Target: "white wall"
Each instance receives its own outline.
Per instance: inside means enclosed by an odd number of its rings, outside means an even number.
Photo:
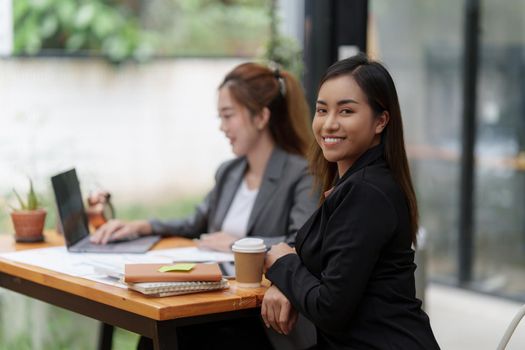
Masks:
[[[139,199],[143,200],[180,194],[203,193],[212,185],[214,172],[219,163],[232,156],[228,142],[220,131],[216,108],[217,88],[225,73],[241,61],[237,59],[185,59],[156,61],[145,64],[127,64],[117,67],[97,59],[34,58],[0,60],[0,195],[5,194],[15,185],[24,191],[27,186],[26,174],[33,177],[38,188],[49,188],[49,175],[76,166],[84,192],[96,185],[107,188],[122,198]]]

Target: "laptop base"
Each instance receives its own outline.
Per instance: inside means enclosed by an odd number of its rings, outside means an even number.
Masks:
[[[159,236],[147,236],[128,241],[121,241],[117,243],[97,244],[90,242],[88,235],[78,242],[68,248],[68,252],[79,253],[128,253],[139,254],[147,252],[153,245],[162,238]]]

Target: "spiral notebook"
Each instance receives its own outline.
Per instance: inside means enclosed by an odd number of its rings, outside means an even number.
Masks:
[[[148,296],[157,297],[161,297],[185,294],[217,290],[230,288],[227,280],[223,278],[222,280],[211,282],[202,281],[180,282],[152,282],[130,283],[126,283],[128,289],[137,291]]]

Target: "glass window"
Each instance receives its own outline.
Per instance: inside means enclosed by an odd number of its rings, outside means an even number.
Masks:
[[[454,278],[457,270],[458,202],[460,138],[461,134],[461,108],[463,32],[463,1],[450,0],[425,2],[414,0],[391,1],[385,0],[371,0],[370,8],[369,52],[387,65],[392,73],[398,90],[404,121],[405,137],[420,207],[420,222],[427,232],[426,244],[431,250],[429,268],[432,277]]]
[[[475,187],[475,217],[474,276],[476,284],[481,289],[493,292],[516,295],[525,295],[525,194],[525,91],[523,87],[525,74],[525,2],[518,0],[510,0],[494,1],[486,0],[481,2],[481,14],[480,61],[478,85],[478,100],[476,153],[477,157]]]

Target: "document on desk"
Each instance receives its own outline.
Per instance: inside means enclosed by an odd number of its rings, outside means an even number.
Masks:
[[[173,262],[223,262],[234,261],[234,257],[232,253],[226,253],[214,251],[204,250],[200,249],[196,247],[184,247],[182,248],[177,248],[157,250],[153,250],[146,253],[146,255],[153,257],[164,258],[169,259]]]
[[[1,253],[0,257],[10,260],[43,268],[62,273],[124,288],[127,288],[125,284],[119,282],[117,278],[113,278],[109,276],[111,271],[115,272],[115,277],[118,272],[123,272],[125,264],[148,263],[172,263],[171,259],[167,257],[144,254],[117,254],[75,253],[69,253],[65,247],[52,247],[50,248],[32,249],[21,251],[5,253]],[[104,268],[108,269],[108,273],[101,273]]]
[[[0,253],[0,257],[10,260],[39,267],[69,275],[83,278],[123,288],[127,288],[125,284],[119,282],[118,276],[123,274],[125,264],[149,263],[195,262],[225,262],[234,260],[233,254],[203,250],[193,247],[188,247],[149,251],[145,254],[70,253],[64,246],[47,248],[32,249],[14,252]]]

